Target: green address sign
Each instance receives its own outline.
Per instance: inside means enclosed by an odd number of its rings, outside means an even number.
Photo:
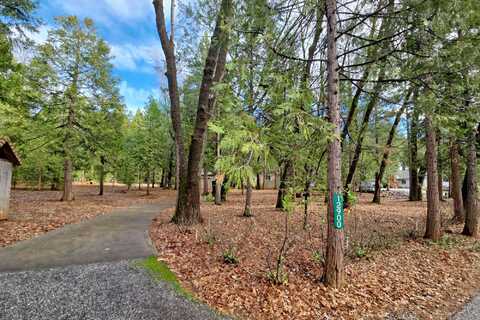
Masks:
[[[344,214],[343,201],[343,197],[342,193],[334,192],[333,195],[332,199],[334,218],[333,220],[335,229],[343,229],[344,227]]]

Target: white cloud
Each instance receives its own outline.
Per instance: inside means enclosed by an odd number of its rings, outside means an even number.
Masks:
[[[37,32],[28,32],[28,37],[33,40],[36,44],[41,44],[45,42],[47,40],[48,34],[49,31],[52,30],[52,27],[48,25],[41,25],[37,30]]]
[[[149,73],[155,73],[155,68],[163,60],[161,53],[162,51],[159,44],[143,45],[138,46],[130,43],[126,43],[124,44],[111,44],[111,53],[113,57],[113,61],[112,61],[116,68],[131,71],[137,71]]]
[[[46,41],[48,36],[48,32],[53,28],[48,25],[42,25],[37,28],[37,32],[33,32],[31,31],[25,30],[25,34],[27,38],[31,39],[36,45],[42,44]],[[32,60],[35,53],[35,49],[31,47],[15,46],[13,49],[13,53],[17,61],[23,63],[27,63]]]
[[[129,22],[144,19],[149,16],[153,15],[154,11],[151,0],[138,0],[134,1],[130,0],[77,0],[73,1],[55,0],[56,4],[69,14],[92,17],[95,21],[100,21],[106,24],[111,24],[110,20],[112,17],[125,22]],[[166,9],[170,7],[170,1],[168,0],[163,2]]]
[[[160,91],[153,89],[148,89],[150,90],[140,88],[136,88],[130,87],[126,81],[122,81],[120,84],[120,93],[123,97],[126,105],[129,110],[133,111],[144,106],[146,102],[150,96],[158,97]]]

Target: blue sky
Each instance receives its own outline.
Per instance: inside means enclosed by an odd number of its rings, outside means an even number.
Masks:
[[[129,110],[134,111],[138,108],[143,106],[149,95],[158,96],[160,83],[165,75],[157,73],[155,67],[163,68],[164,60],[163,55],[156,31],[152,0],[40,0],[38,14],[45,24],[34,37],[37,42],[43,41],[46,37],[48,30],[54,26],[54,17],[64,15],[75,15],[81,18],[88,17],[93,19],[100,36],[107,41],[111,48],[113,57],[114,73],[120,80],[120,92]],[[165,7],[169,8],[169,0],[165,2]]]

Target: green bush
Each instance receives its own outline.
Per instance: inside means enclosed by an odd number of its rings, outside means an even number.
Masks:
[[[239,262],[239,261],[235,253],[235,251],[232,247],[229,248],[223,252],[222,256],[223,258],[223,262],[227,264],[238,264]]]

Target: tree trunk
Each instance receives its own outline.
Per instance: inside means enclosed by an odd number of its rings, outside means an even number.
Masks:
[[[252,210],[252,197],[253,189],[251,184],[250,181],[247,181],[246,188],[245,207],[243,215],[245,217],[250,217],[253,215]]]
[[[407,107],[411,93],[412,93],[412,89],[410,88],[407,93],[404,101],[402,106],[396,114],[395,119],[388,136],[387,142],[385,146],[382,159],[379,170],[375,177],[375,188],[373,200],[372,202],[375,203],[380,204],[380,199],[381,183],[386,169],[391,148],[395,135],[397,127],[400,122],[401,118]]]
[[[328,146],[328,181],[329,197],[327,219],[328,223],[327,240],[327,247],[324,279],[326,285],[338,288],[342,286],[344,282],[344,268],[343,264],[344,252],[344,232],[343,227],[337,228],[334,224],[335,204],[333,203],[334,193],[341,197],[342,193],[341,180],[341,143],[339,139],[340,135],[340,122],[338,74],[338,70],[336,42],[336,0],[326,0],[327,32],[328,47],[327,56],[327,70],[328,76],[327,83],[328,87],[327,91],[329,120],[333,127],[334,135]]]
[[[266,175],[266,171],[264,168],[262,175],[262,187],[263,191],[265,189]]]
[[[438,188],[437,156],[437,145],[435,128],[434,128],[430,114],[426,114],[425,118],[427,158],[426,156],[427,166],[427,217],[425,238],[427,238],[436,241],[440,239],[442,234],[441,229],[441,218]]]
[[[232,0],[222,0],[221,7],[217,17],[216,25],[211,40],[205,63],[198,101],[197,113],[189,151],[187,173],[184,179],[180,178],[177,207],[174,215],[172,221],[178,224],[189,225],[195,224],[202,221],[200,210],[199,166],[201,161],[205,134],[210,116],[213,112],[212,108],[214,99],[211,90],[214,84],[222,81],[225,68],[229,34],[228,28],[225,27],[233,13],[233,9]]]
[[[437,130],[437,157],[438,165],[437,163],[438,171],[438,186],[439,200],[442,201],[446,201],[443,197],[443,166],[441,154],[441,143],[440,130]]]
[[[226,202],[227,200],[227,190],[228,176],[225,176],[221,185],[220,192],[221,190],[221,202]]]
[[[176,180],[177,198],[176,215],[179,210],[182,211],[186,201],[185,186],[186,186],[187,166],[185,155],[185,147],[183,137],[180,103],[178,88],[174,36],[174,19],[175,13],[171,11],[170,28],[170,37],[168,36],[166,27],[163,0],[154,0],[153,4],[156,16],[156,24],[163,52],[164,52],[166,63],[166,74],[168,82],[168,86],[170,102],[170,112],[175,141],[176,159]]]
[[[214,201],[216,205],[221,205],[222,201],[221,200],[221,186],[223,182],[223,176],[220,172],[216,172],[215,180]],[[220,159],[221,154],[220,143],[220,134],[216,132],[216,154],[217,160]]]
[[[100,158],[100,163],[101,163],[100,167],[99,184],[100,184],[99,189],[99,196],[103,196],[104,194],[104,178],[105,172],[104,174],[105,159],[102,155]]]
[[[361,79],[357,85],[349,110],[345,124],[343,128],[341,138],[342,136],[341,145],[343,151],[345,145],[346,139],[349,134],[349,129],[355,117],[356,111],[358,107],[361,94],[363,91],[364,86],[370,74],[372,64],[368,64],[363,74]],[[373,34],[373,27],[372,32]]]
[[[291,159],[288,159],[285,163],[285,165],[282,174],[278,191],[277,195],[276,208],[279,209],[283,209],[284,207],[283,200],[287,193],[288,183],[289,185],[289,180],[293,175],[294,167],[293,169],[293,164]]]
[[[156,170],[154,168],[152,174],[152,179],[151,184],[153,190],[155,187]]]
[[[39,169],[38,180],[37,187],[38,191],[41,191],[42,189],[42,179],[43,171],[41,167]]]
[[[463,199],[461,191],[460,172],[459,162],[460,164],[459,154],[458,141],[452,139],[450,148],[451,162],[451,170],[450,189],[453,199],[453,207],[454,215],[452,219],[452,223],[463,223],[465,219],[465,215],[464,208]]]
[[[224,176],[222,175],[216,175],[215,182],[215,196],[214,194],[215,200],[215,204],[217,205],[221,205],[222,203],[221,195],[222,187]]]
[[[342,137],[341,141],[342,151],[344,148],[346,139],[349,134],[349,129],[355,117],[356,111],[358,107],[361,95],[364,91],[364,87],[370,76],[372,68],[375,65],[370,63],[366,65],[360,80],[356,85],[356,89],[352,99],[346,121],[342,131]],[[377,53],[376,50],[368,50],[367,56],[365,60],[370,62]],[[385,29],[388,25],[383,20],[379,29],[380,31],[380,38],[381,34],[385,33]],[[377,35],[375,35],[377,28],[373,27],[370,32],[369,38],[373,39]],[[377,18],[373,17],[374,21],[373,23],[375,26]]]
[[[150,194],[150,173],[148,169],[147,174],[147,184],[146,195],[149,196]]]
[[[73,186],[73,179],[72,174],[73,174],[72,149],[71,141],[72,137],[72,132],[74,129],[74,110],[73,94],[71,94],[68,114],[67,121],[67,125],[66,132],[64,140],[64,185],[63,192],[62,201],[74,201]]]
[[[473,130],[468,140],[467,169],[467,184],[466,182],[467,195],[465,201],[465,225],[462,234],[477,238],[480,236],[479,219],[479,213],[477,193],[477,154],[476,146],[477,138],[477,134],[476,130]]]
[[[349,204],[348,201],[347,192],[351,190],[351,185],[362,151],[363,142],[367,128],[368,128],[370,116],[373,110],[376,106],[378,102],[381,89],[383,84],[381,80],[383,80],[385,73],[385,66],[383,65],[380,70],[378,77],[378,81],[375,85],[374,91],[367,105],[365,112],[360,130],[358,134],[356,145],[353,158],[350,165],[347,177],[345,182],[344,189],[345,189],[344,204],[347,208]]]
[[[261,189],[260,176],[260,175],[258,172],[256,175],[256,189],[259,190]]]
[[[140,170],[139,168],[138,175],[138,190],[141,190],[141,181],[142,183],[141,179],[141,175]]]
[[[209,194],[208,177],[208,171],[205,164],[204,163],[203,174],[203,195],[205,196]]]
[[[168,175],[167,173],[166,180],[166,185],[168,189],[171,189],[172,187],[173,169],[173,151],[170,155],[169,162]]]
[[[165,170],[163,167],[162,169],[160,183],[160,188],[164,188],[166,184],[165,181],[166,179]]]
[[[425,178],[427,173],[427,169],[425,165],[426,164],[421,164],[418,173],[418,187],[417,191],[418,201],[422,201],[423,199],[423,194],[422,190]],[[426,153],[425,155],[425,160],[426,158]]]
[[[418,121],[419,116],[415,104],[414,107],[410,123],[410,130],[409,149],[410,153],[409,162],[409,201],[421,201],[421,191],[419,195],[419,190],[421,190],[421,186],[419,186],[418,167]],[[414,103],[416,103],[416,96],[414,99]]]

